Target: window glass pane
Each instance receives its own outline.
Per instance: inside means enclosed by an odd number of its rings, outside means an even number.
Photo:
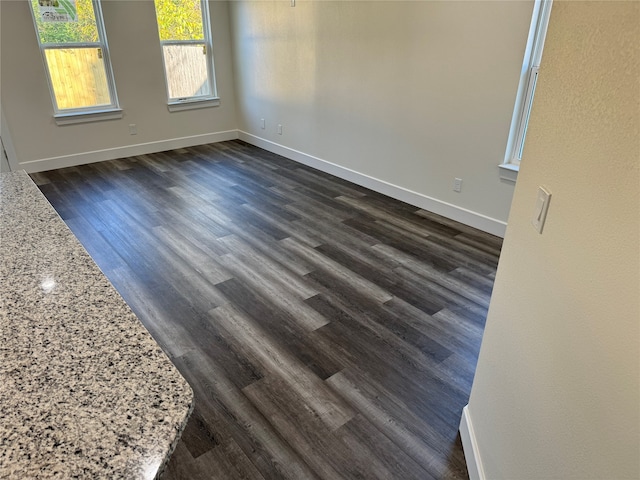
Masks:
[[[46,49],[45,54],[48,65],[55,97],[59,109],[65,109],[91,107],[111,104],[104,61],[99,48],[70,48],[68,49]]]
[[[190,45],[163,45],[163,50],[169,93],[169,97],[173,99],[209,95],[211,94],[207,71],[207,62],[204,44],[192,44]]]
[[[160,38],[161,41],[170,40],[203,40],[204,38],[202,13],[200,0],[155,0],[155,4]]]
[[[91,42],[98,42],[98,36],[93,5],[91,0],[76,0],[75,4],[77,17],[77,21],[69,22],[43,22],[39,12],[39,2],[45,2],[54,6],[57,3],[64,2],[64,0],[32,0],[36,22],[41,43],[68,43]]]
[[[524,145],[526,138],[527,130],[533,104],[538,73],[538,70],[535,66],[531,71],[529,79],[530,84],[527,91],[527,97],[525,100],[525,105],[522,120],[521,118],[522,128],[519,141],[519,147],[517,153],[517,159],[522,160]]]

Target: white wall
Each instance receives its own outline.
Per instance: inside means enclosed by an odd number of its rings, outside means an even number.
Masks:
[[[176,113],[168,113],[152,0],[103,0],[103,10],[119,98],[125,114],[124,119],[58,127],[53,120],[51,100],[28,6],[23,0],[1,0],[0,5],[0,97],[16,155],[12,167],[35,171],[237,137],[238,126],[245,133],[245,139],[425,208],[500,235],[504,232],[514,185],[500,180],[497,166],[503,159],[533,2],[495,2],[299,1],[293,9],[287,1],[210,2],[218,89],[223,103],[220,107]],[[452,192],[453,177],[463,178],[462,193]],[[129,136],[128,124],[136,123],[139,135]],[[276,124],[283,124],[283,135],[276,134]],[[266,118],[267,129],[261,130],[259,119]]]
[[[503,233],[514,186],[499,179],[498,165],[503,160],[532,12],[533,2],[337,1],[298,1],[293,9],[287,1],[232,1],[231,13],[239,123],[248,140],[304,161],[305,157],[313,164],[361,183],[376,179],[374,186],[396,196],[412,191],[403,198],[457,218],[497,233]],[[454,176],[464,180],[462,193],[452,191]],[[283,124],[283,135],[276,134],[276,124]],[[262,139],[291,149],[277,149]],[[266,118],[266,130],[260,128],[260,118]],[[322,165],[322,160],[338,165]]]
[[[517,185],[467,413],[475,432],[476,444],[487,479],[640,479],[640,303],[640,171],[640,4],[636,2],[559,2],[554,3],[522,167]],[[546,185],[553,194],[543,235],[539,235],[530,224],[538,185]]]
[[[19,164],[13,167],[34,171],[166,149],[174,147],[207,142],[236,135],[236,120],[229,25],[228,2],[210,1],[217,84],[221,103],[219,107],[172,113],[167,111],[164,77],[153,2],[149,0],[122,1],[118,0],[103,0],[103,10],[118,95],[124,114],[122,119],[77,125],[57,126],[53,119],[53,108],[28,2],[24,0],[1,0],[0,5],[0,46],[1,50],[0,89],[2,108],[10,127],[11,139]],[[132,137],[127,129],[130,122],[137,125],[138,134]]]
[[[0,139],[0,172],[9,172],[10,168],[3,144],[1,138]]]

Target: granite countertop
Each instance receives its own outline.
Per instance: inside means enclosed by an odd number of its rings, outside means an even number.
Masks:
[[[100,478],[153,479],[158,475],[178,440],[192,409],[193,391],[25,172],[0,173],[0,478],[20,479],[43,478]]]

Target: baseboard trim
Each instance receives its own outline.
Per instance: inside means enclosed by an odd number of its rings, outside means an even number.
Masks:
[[[325,160],[262,138],[246,132],[238,130],[238,138],[246,142],[303,164],[333,175],[418,207],[503,238],[507,227],[505,222],[463,208],[407,189],[361,173]]]
[[[468,407],[467,404],[463,409],[459,430],[461,438],[467,466],[470,480],[484,480],[486,479],[483,468],[474,431]]]
[[[86,164],[102,161],[128,157],[211,143],[238,139],[238,130],[225,131],[156,141],[74,154],[28,161],[18,163],[17,169],[24,169],[27,173],[31,173]]]
[[[238,139],[306,165],[418,207],[503,238],[507,223],[484,215],[390,183],[265,139],[240,130],[230,130],[218,132],[170,139],[61,156],[25,161],[11,166],[12,170],[23,169],[28,173],[68,167],[187,147]]]

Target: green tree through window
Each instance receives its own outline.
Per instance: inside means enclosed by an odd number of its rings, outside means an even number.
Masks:
[[[39,10],[38,0],[32,0],[36,23],[39,34],[40,42],[44,44],[79,43],[90,43],[98,41],[98,34],[92,0],[76,0],[77,22],[43,22],[41,18],[38,14]]]
[[[215,99],[216,95],[209,19],[208,0],[155,0],[156,13],[160,43],[163,54],[163,60],[170,111],[174,104]]]
[[[155,0],[160,40],[204,40],[203,23],[200,0]]]
[[[118,110],[118,105],[102,18],[100,0],[75,0],[75,13],[68,2],[60,0],[58,5],[76,21],[43,22],[40,4],[46,7],[57,7],[56,0],[30,0],[37,36],[45,64],[49,83],[51,88],[55,116],[61,118],[66,115],[83,114]]]

